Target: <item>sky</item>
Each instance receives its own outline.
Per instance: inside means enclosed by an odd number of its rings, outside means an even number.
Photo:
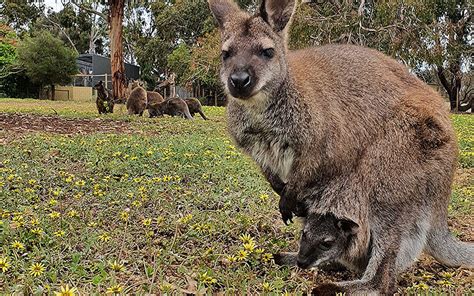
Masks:
[[[44,3],[46,8],[50,7],[53,8],[54,11],[60,11],[62,9],[63,5],[62,5],[60,0],[44,0]]]

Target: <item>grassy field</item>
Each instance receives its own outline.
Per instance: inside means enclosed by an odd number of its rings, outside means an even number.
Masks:
[[[193,121],[170,117],[155,119],[127,117],[123,106],[117,106],[115,115],[97,117],[94,104],[27,100],[0,99],[0,294],[52,294],[68,287],[80,295],[101,294],[213,294],[302,294],[315,284],[333,280],[350,279],[353,275],[347,272],[302,271],[296,268],[282,268],[274,264],[271,254],[275,252],[297,250],[298,223],[286,226],[281,222],[277,208],[278,200],[251,160],[236,149],[226,133],[224,108],[205,107],[205,112],[212,120],[206,121],[199,118]],[[450,207],[452,229],[461,239],[473,241],[474,177],[474,116],[452,115],[461,148],[460,163]],[[470,270],[445,268],[428,258],[423,258],[400,279],[400,293],[473,293],[473,274]]]

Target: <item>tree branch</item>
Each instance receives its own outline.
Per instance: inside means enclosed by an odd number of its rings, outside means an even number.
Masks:
[[[439,78],[441,83],[447,92],[449,96],[450,95],[451,95],[452,90],[452,86],[451,85],[448,81],[444,72],[444,69],[441,67],[437,66],[437,72],[438,78]]]
[[[79,53],[75,45],[68,34],[66,32],[62,26],[58,23],[54,22],[49,16],[45,16],[46,20],[48,21],[59,29],[64,36],[66,36],[66,37],[71,45],[77,54],[78,53]]]
[[[81,3],[78,2],[78,0],[70,0],[70,3],[72,3],[80,9],[81,9],[89,13],[94,14],[100,17],[106,21],[108,21],[108,17],[107,15],[96,10],[90,8],[86,6]]]

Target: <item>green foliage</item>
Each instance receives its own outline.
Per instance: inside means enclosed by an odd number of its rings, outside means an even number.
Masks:
[[[201,38],[197,42],[193,47],[191,52],[190,75],[192,79],[198,80],[211,87],[219,87],[219,82],[220,54],[220,34],[217,28],[211,32],[206,34]]]
[[[17,44],[18,40],[15,32],[9,27],[5,25],[0,23],[0,78],[6,75],[10,66],[15,63],[17,56]]]
[[[4,21],[9,25],[16,30],[20,32],[28,31],[30,28],[41,14],[42,10],[44,9],[43,4],[38,2],[33,4],[32,1],[24,0],[3,0],[0,5],[0,14],[2,17],[2,21]]]
[[[189,68],[190,64],[191,56],[190,50],[187,45],[183,43],[178,46],[167,58],[167,64],[171,71],[177,75],[177,84],[183,84],[186,80],[189,74]]]
[[[48,32],[42,31],[35,37],[25,39],[21,44],[18,50],[18,56],[19,62],[26,70],[27,76],[35,83],[42,85],[65,84],[70,82],[72,76],[78,72],[76,62],[77,54],[72,50],[66,47],[62,41],[52,35]]]

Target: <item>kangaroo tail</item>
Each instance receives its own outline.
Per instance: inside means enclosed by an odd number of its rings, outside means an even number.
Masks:
[[[193,118],[190,113],[187,104],[185,104],[184,113],[186,119],[192,120]]]
[[[202,110],[199,110],[198,112],[200,115],[204,120],[208,120],[208,119],[205,115]]]
[[[433,228],[428,236],[428,240],[426,248],[426,251],[438,261],[443,264],[450,267],[459,267],[461,266],[469,268],[474,268],[474,243],[463,242],[454,237],[449,230],[447,224],[445,224],[441,227]]]

